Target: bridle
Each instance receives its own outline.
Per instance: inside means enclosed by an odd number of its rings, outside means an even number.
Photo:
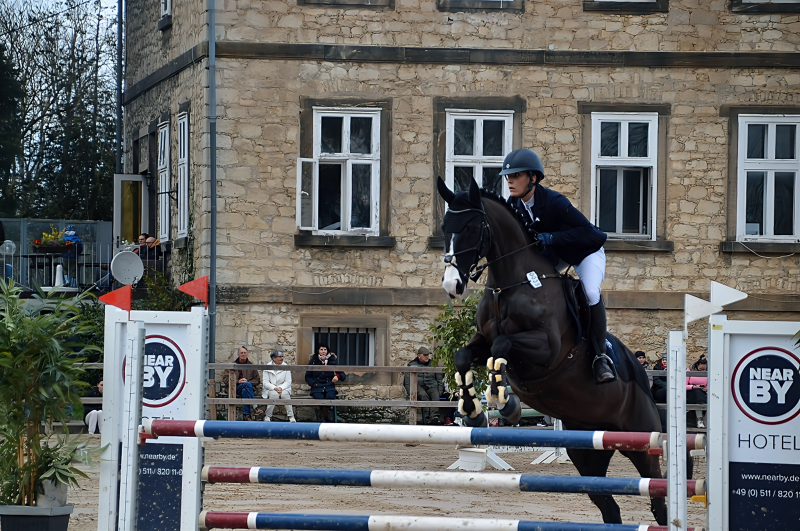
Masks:
[[[445,255],[443,260],[447,267],[457,267],[452,263],[454,258],[458,255],[470,252],[477,251],[477,258],[475,263],[471,264],[468,272],[469,278],[472,282],[476,282],[480,277],[485,269],[489,267],[490,265],[530,247],[539,245],[538,239],[535,238],[539,235],[534,231],[529,231],[534,238],[533,242],[498,257],[479,266],[478,262],[485,257],[492,244],[492,231],[485,211],[482,205],[480,209],[475,208],[457,211],[450,210],[447,214],[453,214],[458,215],[473,212],[477,213],[482,216],[480,236],[478,242],[475,246],[452,253],[448,253],[445,246]],[[484,246],[484,239],[487,239],[487,251],[483,252]]]

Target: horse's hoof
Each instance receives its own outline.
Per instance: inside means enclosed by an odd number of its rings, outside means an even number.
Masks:
[[[515,395],[508,395],[508,400],[506,404],[499,412],[510,424],[514,425],[518,424],[521,418],[521,404],[519,398]]]
[[[488,427],[488,423],[486,415],[481,411],[477,416],[473,418],[468,415],[464,417],[465,424],[469,427]]]

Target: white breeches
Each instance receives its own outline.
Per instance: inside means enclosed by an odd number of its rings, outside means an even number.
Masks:
[[[602,246],[598,251],[588,256],[579,264],[574,266],[574,268],[579,276],[590,305],[592,306],[596,304],[600,301],[601,294],[600,287],[605,275],[606,259]]]
[[[88,434],[95,434],[97,430],[102,431],[103,419],[102,410],[96,410],[88,412],[85,417],[85,421],[88,427]]]
[[[282,391],[280,394],[274,390],[270,390],[266,393],[269,395],[265,398],[274,399],[291,399],[290,393],[290,389],[282,389]],[[267,405],[266,413],[266,417],[271,417],[273,413],[276,406],[273,404]],[[285,405],[287,416],[293,417],[293,407],[290,405]]]

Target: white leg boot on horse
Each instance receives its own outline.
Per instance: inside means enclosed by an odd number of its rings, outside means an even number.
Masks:
[[[595,356],[592,363],[592,367],[594,378],[596,383],[605,383],[613,381],[617,379],[616,371],[613,362],[606,352],[607,324],[606,312],[602,296],[598,303],[590,307],[592,342],[595,348]]]
[[[468,370],[462,380],[461,374],[456,372],[454,376],[456,382],[460,389],[460,396],[458,406],[458,411],[464,416],[464,420],[469,427],[488,427],[488,420],[482,409],[482,404],[476,395],[476,391],[473,384],[473,370]]]
[[[521,417],[521,404],[519,398],[515,395],[511,394],[511,388],[508,381],[506,370],[507,361],[502,358],[496,358],[490,357],[487,361],[487,368],[489,372],[489,389],[486,394],[487,402],[489,406],[495,405],[501,415],[512,425],[518,424]]]

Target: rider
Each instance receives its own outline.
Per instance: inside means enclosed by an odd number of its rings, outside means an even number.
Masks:
[[[506,176],[510,194],[508,203],[522,212],[526,220],[526,225],[538,233],[538,240],[543,253],[555,266],[561,261],[573,266],[578,274],[589,302],[596,355],[592,363],[595,380],[598,384],[616,379],[612,361],[606,353],[606,312],[599,288],[605,274],[606,259],[603,246],[608,236],[598,229],[561,194],[539,185],[544,176],[544,168],[540,157],[530,149],[517,149],[506,155],[500,175]]]

